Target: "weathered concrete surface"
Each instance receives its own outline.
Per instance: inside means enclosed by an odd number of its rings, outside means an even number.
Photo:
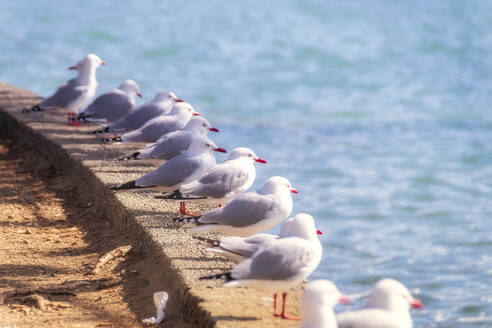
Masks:
[[[144,144],[103,144],[87,132],[97,129],[93,124],[80,127],[67,126],[66,114],[60,111],[21,114],[21,110],[39,102],[40,97],[28,91],[0,82],[0,129],[8,129],[11,134],[25,140],[40,151],[40,156],[49,156],[58,168],[73,171],[72,176],[80,187],[90,191],[92,197],[88,200],[109,218],[120,228],[134,233],[134,245],[148,256],[154,256],[156,265],[161,268],[163,279],[168,281],[171,301],[178,303],[184,316],[191,322],[196,322],[198,327],[296,327],[298,323],[272,317],[272,303],[271,296],[266,296],[244,288],[230,289],[222,288],[219,281],[198,281],[200,276],[221,272],[232,267],[232,263],[208,252],[198,245],[188,230],[172,222],[172,218],[178,215],[179,205],[174,202],[156,199],[156,192],[111,192],[107,187],[133,179],[155,168],[158,163],[149,161],[122,162],[113,160],[139,148]],[[290,300],[290,313],[298,314],[299,291]],[[186,207],[191,211],[201,212],[206,209],[205,205],[196,203]]]

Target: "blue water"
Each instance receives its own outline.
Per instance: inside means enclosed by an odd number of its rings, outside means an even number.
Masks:
[[[181,1],[46,1],[0,1],[0,79],[47,95],[73,74],[65,69],[90,51],[97,54],[109,64],[99,69],[100,92],[114,88],[125,79],[132,78],[138,82],[147,101],[159,90],[172,90],[193,105],[223,132],[213,136],[217,144],[228,149],[248,145],[269,162],[258,168],[257,188],[270,175],[284,175],[301,191],[295,198],[294,212],[307,212],[314,215],[323,232],[324,259],[312,277],[334,280],[345,293],[364,292],[381,277],[393,277],[405,283],[427,305],[423,311],[411,311],[416,327],[492,327],[492,113],[492,2],[471,0],[427,1],[268,1],[211,1],[203,2]]]

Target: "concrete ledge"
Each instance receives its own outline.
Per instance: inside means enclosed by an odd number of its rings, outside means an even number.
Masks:
[[[156,199],[157,192],[141,192],[137,193],[123,192],[113,193],[108,189],[108,185],[113,185],[133,179],[155,168],[159,164],[151,161],[121,162],[113,160],[140,147],[144,144],[124,144],[104,145],[87,132],[94,130],[96,126],[71,127],[66,124],[66,115],[59,111],[22,114],[21,109],[39,102],[40,97],[31,92],[0,82],[0,129],[5,129],[13,136],[23,140],[39,151],[40,155],[49,157],[52,164],[59,169],[70,171],[74,184],[83,190],[89,191],[90,199],[83,200],[90,202],[120,229],[133,232],[134,247],[147,256],[155,257],[155,262],[162,272],[162,278],[166,283],[171,301],[176,303],[187,321],[196,323],[198,327],[296,327],[297,323],[274,318],[271,311],[272,301],[264,296],[246,288],[228,289],[220,287],[221,282],[198,281],[200,276],[221,272],[232,267],[232,263],[208,252],[198,246],[188,230],[172,222],[171,218],[178,215],[179,205],[174,202]],[[291,300],[292,307],[289,312],[298,313],[298,292]],[[206,206],[198,203],[187,206],[190,210],[200,212],[206,210]]]

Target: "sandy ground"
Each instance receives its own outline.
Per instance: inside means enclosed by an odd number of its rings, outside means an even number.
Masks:
[[[105,277],[123,277],[122,283],[110,288],[98,290],[91,286],[75,290],[71,293],[58,295],[48,293],[16,297],[8,300],[6,305],[0,305],[0,327],[141,327],[141,319],[155,315],[152,293],[163,289],[163,278],[151,260],[131,251],[127,256],[106,265],[97,277],[91,272],[101,255],[117,247],[130,244],[128,235],[117,231],[106,218],[102,217],[92,209],[90,203],[82,203],[75,187],[68,183],[69,179],[52,167],[49,162],[25,146],[0,136],[0,293],[15,288],[48,284],[57,284],[67,281]],[[180,319],[174,304],[170,300],[162,327],[196,327]]]

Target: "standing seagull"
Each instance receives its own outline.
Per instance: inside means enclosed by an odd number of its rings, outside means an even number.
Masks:
[[[241,262],[229,272],[200,278],[201,279],[219,279],[225,277],[227,281],[223,286],[230,287],[249,286],[261,292],[274,294],[274,316],[280,316],[285,319],[297,319],[299,318],[286,314],[285,310],[287,293],[289,289],[305,280],[316,268],[320,263],[322,255],[322,246],[317,236],[317,232],[313,217],[307,214],[299,214],[295,217],[301,216],[304,223],[303,227],[305,231],[305,238],[295,237],[280,238],[267,243],[257,251],[249,258]],[[282,310],[279,314],[276,309],[277,294],[282,292]]]
[[[417,308],[422,308],[424,303],[413,297],[409,291],[403,284],[396,280],[387,278],[379,281],[371,293],[364,309],[353,311],[348,311],[337,315],[337,319],[339,328],[413,328],[413,323],[409,311],[410,307]]]
[[[96,80],[96,69],[101,65],[106,65],[96,54],[88,54],[86,57],[74,66],[68,68],[71,69],[78,70],[78,76],[74,79],[68,81],[57,89],[57,91],[52,95],[46,98],[39,104],[25,110],[24,112],[49,110],[50,109],[61,108],[65,109],[69,112],[75,112],[85,107],[92,99],[95,95],[98,84]]]
[[[142,97],[141,92],[140,94],[138,84],[132,80],[127,80],[117,88],[99,96],[87,107],[76,116],[69,120],[76,121],[91,119],[104,119],[110,122],[114,121],[127,114],[128,114],[135,105],[135,96]]]
[[[101,130],[95,131],[92,133],[97,133],[118,132],[138,129],[139,128],[148,121],[162,114],[168,114],[176,102],[184,102],[180,99],[172,92],[160,92],[155,95],[153,100],[133,108],[128,114],[113,122]]]
[[[250,148],[240,147],[233,150],[226,161],[217,165],[215,168],[201,176],[197,180],[183,185],[173,193],[164,197],[166,199],[180,200],[181,204],[180,213],[186,215],[190,214],[186,212],[184,200],[203,199],[210,199],[214,200],[219,199],[225,201],[241,194],[250,188],[256,178],[255,162],[266,163],[266,161],[255,154]]]
[[[137,190],[142,188],[164,192],[179,188],[180,185],[195,179],[200,175],[209,170],[215,166],[215,157],[211,151],[226,152],[226,150],[218,147],[210,140],[206,138],[200,139],[195,139],[187,150],[180,155],[175,157],[157,169],[148,173],[136,180],[125,183],[117,187],[110,188],[113,190]]]
[[[232,199],[226,206],[210,210],[202,215],[188,218],[177,218],[173,221],[182,222],[192,222],[196,227],[192,229],[192,232],[222,232],[228,235],[246,237],[272,228],[282,222],[291,213],[293,206],[293,202],[290,193],[298,193],[298,191],[292,187],[289,181],[282,177],[276,176],[268,179],[265,183],[262,188],[255,192],[249,192],[238,196]]]
[[[218,253],[238,263],[251,256],[266,243],[281,238],[292,237],[309,238],[309,229],[305,229],[304,226],[305,222],[302,220],[306,217],[302,215],[295,215],[297,216],[285,220],[280,229],[279,235],[262,233],[256,234],[246,238],[234,236],[225,236],[220,239],[220,241],[208,239],[200,236],[193,237],[203,242],[201,243],[210,248],[208,250]],[[321,231],[317,229],[317,235],[322,235]]]
[[[341,293],[333,282],[326,280],[316,280],[311,282],[310,282],[303,294],[301,301],[301,309],[302,319],[300,328],[337,328],[337,323],[335,314],[333,310],[334,306],[340,303],[350,304],[350,299],[343,295]]]
[[[190,104],[183,102],[179,102],[174,105],[169,115],[163,114],[150,120],[138,129],[134,131],[129,132],[118,137],[110,138],[109,141],[134,142],[156,142],[162,135],[181,129],[186,125],[193,115],[198,116],[199,115]]]
[[[129,160],[152,159],[152,158],[159,159],[168,160],[178,155],[187,149],[194,138],[206,137],[209,131],[219,132],[219,130],[211,126],[211,124],[204,118],[200,116],[193,116],[184,128],[180,130],[168,133],[159,138],[155,143],[150,143],[145,148],[119,159],[122,160]]]

